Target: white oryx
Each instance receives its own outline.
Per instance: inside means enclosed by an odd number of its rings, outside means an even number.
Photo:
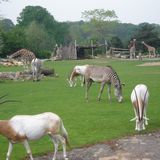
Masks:
[[[76,65],[73,69],[68,80],[67,78],[68,83],[69,82],[70,87],[71,87],[75,86],[74,87],[78,84],[76,84],[77,79],[76,79],[79,75],[81,82],[81,86],[83,86],[85,82],[84,80],[84,76],[86,68],[88,65]]]
[[[40,59],[36,58],[34,58],[31,63],[32,74],[33,76],[33,81],[39,81],[41,78],[41,73],[42,61]]]
[[[50,112],[40,114],[36,115],[17,115],[13,117],[9,120],[0,120],[0,134],[4,136],[8,139],[9,143],[9,146],[7,155],[6,160],[9,160],[10,158],[14,143],[22,142],[23,143],[28,155],[29,155],[30,160],[34,160],[33,159],[30,147],[28,141],[30,140],[34,140],[39,139],[43,136],[45,135],[49,135],[50,136],[55,148],[53,158],[52,160],[56,160],[56,153],[58,149],[58,144],[61,143],[63,147],[63,156],[65,160],[67,160],[66,151],[66,143],[68,143],[68,134],[65,128],[61,119],[58,115],[55,114]]]
[[[148,102],[149,94],[147,86],[143,84],[140,84],[136,85],[131,94],[131,101],[133,105],[135,114],[135,118],[131,119],[131,121],[134,121],[135,119],[136,123],[135,130],[136,130],[140,131],[145,129],[145,125],[148,125],[148,120],[149,120],[146,115],[146,111]]]

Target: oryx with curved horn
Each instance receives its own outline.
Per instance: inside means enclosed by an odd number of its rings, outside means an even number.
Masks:
[[[140,84],[136,85],[131,94],[131,101],[133,105],[135,114],[135,117],[129,121],[134,121],[135,119],[136,123],[135,130],[136,130],[140,131],[145,129],[145,125],[148,125],[148,120],[149,120],[146,115],[147,103],[148,105],[149,92],[147,86],[143,84]]]

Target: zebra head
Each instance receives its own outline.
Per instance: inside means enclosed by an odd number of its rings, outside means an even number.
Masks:
[[[118,84],[117,84],[114,86],[115,90],[114,89],[114,94],[116,97],[118,101],[118,102],[122,102],[123,98],[122,93],[122,85],[125,85],[120,83]]]

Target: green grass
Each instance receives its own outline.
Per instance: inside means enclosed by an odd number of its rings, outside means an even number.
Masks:
[[[65,126],[69,134],[70,141],[72,148],[81,147],[86,145],[122,137],[128,135],[137,134],[134,129],[136,123],[128,121],[134,116],[132,106],[130,100],[130,95],[134,86],[139,83],[143,83],[147,85],[150,92],[150,96],[148,108],[148,117],[150,118],[149,125],[143,133],[149,132],[160,128],[160,102],[159,98],[160,74],[160,70],[158,66],[146,67],[138,67],[137,64],[144,63],[137,61],[129,61],[101,59],[94,60],[66,61],[47,62],[43,65],[47,67],[54,68],[59,77],[56,78],[48,77],[37,83],[33,83],[32,81],[0,81],[0,96],[8,92],[8,99],[14,99],[21,100],[21,103],[7,103],[0,106],[0,119],[8,119],[14,115],[23,114],[36,114],[48,111],[56,113],[62,118]],[[89,102],[86,102],[84,98],[85,92],[85,88],[79,85],[73,88],[69,87],[66,80],[73,66],[80,64],[79,65],[85,64],[110,65],[116,70],[122,82],[124,82],[125,86],[123,90],[124,99],[124,103],[118,103],[113,95],[113,88],[112,91],[112,102],[109,102],[106,95],[106,88],[104,91],[100,102],[97,101],[97,96],[99,91],[100,85],[95,83],[90,89],[89,94]],[[47,152],[53,151],[53,145],[48,137],[41,138],[41,140],[30,142],[30,145],[34,156],[41,155]],[[12,155],[12,160],[22,159],[27,155],[22,144],[15,144]],[[0,159],[4,160],[8,149],[8,141],[0,135]],[[22,70],[18,67],[9,67],[7,68],[0,66],[0,71],[11,71]]]

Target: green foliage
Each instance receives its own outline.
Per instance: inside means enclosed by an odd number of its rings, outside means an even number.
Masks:
[[[56,42],[52,39],[50,39],[50,37],[46,31],[45,33],[45,30],[43,26],[42,25],[38,25],[34,20],[29,26],[25,28],[25,32],[27,44],[27,48],[28,48],[33,51],[36,55],[38,57],[42,56],[42,54],[40,55],[38,54],[44,50],[49,49],[47,50],[52,50],[55,43]],[[47,55],[43,55],[45,58],[46,56]]]
[[[123,48],[123,45],[119,37],[115,36],[113,37],[112,38],[110,41],[112,47]]]
[[[69,34],[69,27],[68,23],[62,22],[58,22],[60,23],[57,23],[55,28],[56,28],[55,38],[58,45],[59,44],[65,44],[65,45],[70,43],[72,40],[70,35]]]
[[[111,35],[118,36],[120,38],[123,43],[124,47],[124,48],[128,48],[128,44],[133,35],[138,27],[138,26],[133,24],[127,23],[118,23],[117,26],[114,27],[114,30],[109,31],[113,34]]]
[[[45,27],[45,28],[50,30],[54,25],[55,21],[53,16],[44,8],[40,6],[26,6],[20,14],[20,15],[17,19],[18,24],[22,26],[27,26],[34,21],[39,24],[43,24]]]
[[[2,33],[0,33],[0,55],[2,54],[2,50],[4,43],[3,45]]]
[[[54,20],[54,18],[45,8],[38,6],[26,6],[20,14],[21,15],[17,18],[18,24],[20,27],[24,27],[25,29],[27,44],[27,48],[28,48],[36,53],[37,56],[39,57],[43,56],[42,52],[45,53],[44,51],[46,50],[50,52],[52,52],[53,49],[56,43],[61,44],[68,44],[71,40],[70,41],[70,36],[68,36],[68,27],[67,23],[58,23],[58,22]],[[45,58],[48,55],[44,55]]]
[[[138,67],[137,65],[145,62],[135,61],[121,61],[105,59],[93,59],[95,60],[65,61],[46,62],[44,67],[54,68],[59,77],[55,78],[54,77],[46,78],[37,83],[30,81],[1,81],[1,88],[0,95],[3,95],[7,89],[8,99],[22,100],[22,103],[6,103],[0,106],[0,119],[8,119],[14,115],[25,114],[36,114],[48,111],[50,111],[60,115],[68,132],[72,148],[81,147],[86,145],[118,138],[125,136],[132,135],[137,133],[134,129],[136,123],[129,120],[134,117],[134,112],[131,104],[130,97],[131,92],[135,85],[142,83],[147,85],[150,93],[149,102],[147,110],[147,115],[150,120],[146,130],[141,133],[147,133],[154,130],[159,129],[159,114],[160,110],[159,103],[159,92],[158,88],[160,84],[159,67],[154,66],[146,67]],[[79,65],[86,64],[94,64],[103,66],[110,65],[115,69],[119,76],[121,81],[125,83],[125,87],[123,89],[124,101],[121,103],[117,103],[112,89],[112,101],[109,103],[105,90],[102,96],[102,100],[98,103],[97,98],[100,86],[99,84],[93,84],[89,91],[89,102],[85,102],[85,88],[80,86],[79,81],[76,87],[70,88],[66,80],[72,68],[79,63]],[[41,139],[41,140],[30,142],[31,147],[34,157],[43,154],[50,151],[53,155],[53,146],[48,136]],[[14,147],[11,159],[16,160],[24,158],[26,154],[25,150],[22,144],[15,144]],[[0,156],[1,160],[5,160],[6,153],[8,149],[8,141],[0,135]],[[22,69],[18,67],[8,68],[0,66],[0,71],[14,71]]]
[[[14,26],[13,22],[9,19],[3,19],[1,20],[0,21],[0,30],[4,32],[7,32],[14,28]]]
[[[109,27],[110,29],[110,24],[114,24],[118,22],[114,19],[117,18],[116,13],[112,10],[113,11],[107,10],[106,11],[103,9],[94,9],[96,10],[86,11],[82,12],[82,17],[87,20],[89,20],[89,23],[87,23],[91,33],[91,39],[94,39],[100,42],[104,42],[104,40],[106,39],[108,32],[107,34]],[[113,25],[112,26],[113,28]]]
[[[159,33],[160,35],[160,30],[156,29],[159,27],[157,25],[153,24],[146,23],[143,23],[139,24],[139,25],[136,32],[134,33],[133,37],[137,39],[137,48],[141,50],[146,51],[146,47],[145,47],[140,43],[143,41],[144,41],[148,44],[157,48],[159,48],[160,40]]]
[[[2,53],[1,56],[3,56],[3,57],[7,55],[8,53],[8,55],[11,54],[19,49],[24,48],[26,45],[26,41],[25,34],[23,28],[15,27],[15,28],[8,32],[2,32],[2,36],[3,42],[4,45],[2,49]]]
[[[110,10],[98,9],[93,9],[95,10],[86,11],[86,9],[83,13],[82,11],[82,18],[86,19],[84,20],[95,21],[99,21],[97,22],[104,21],[111,21],[113,19],[117,18],[117,16],[114,10]]]

